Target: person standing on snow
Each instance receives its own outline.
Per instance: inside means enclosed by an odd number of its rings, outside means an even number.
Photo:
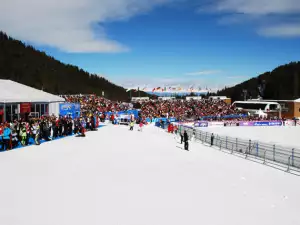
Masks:
[[[184,137],[182,131],[180,131],[181,143],[182,144],[183,143],[183,139]]]
[[[130,124],[130,129],[129,130],[133,131],[134,123],[134,121],[131,121]]]
[[[11,130],[9,124],[5,124],[3,131],[3,150],[10,150],[11,148]]]
[[[144,125],[142,121],[139,123],[139,131],[142,131],[143,127],[143,125]]]
[[[188,151],[188,136],[186,131],[185,129],[183,136],[184,145],[184,149]]]
[[[214,134],[212,132],[211,137],[211,146],[213,146],[214,138]]]
[[[39,122],[35,122],[34,126],[33,127],[33,131],[35,143],[36,145],[40,145],[40,129]]]

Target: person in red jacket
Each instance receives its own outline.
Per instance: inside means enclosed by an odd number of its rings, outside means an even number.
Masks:
[[[3,135],[3,125],[1,123],[0,128],[0,135]]]

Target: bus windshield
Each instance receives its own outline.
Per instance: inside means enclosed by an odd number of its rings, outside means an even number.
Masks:
[[[235,106],[238,108],[246,109],[251,110],[257,110],[262,109],[260,110],[265,110],[265,109],[268,104],[264,103],[235,103]],[[276,105],[274,105],[275,107],[276,109]]]

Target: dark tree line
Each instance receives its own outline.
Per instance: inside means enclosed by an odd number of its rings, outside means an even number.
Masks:
[[[292,100],[300,98],[300,87],[299,83],[300,69],[300,62],[291,62],[291,63],[284,65],[278,67],[271,72],[266,72],[262,74],[255,78],[246,81],[233,87],[223,89],[216,94],[219,95],[230,97],[234,100],[244,100],[244,94],[248,100],[250,98],[256,99],[258,95],[264,95],[262,96],[264,99],[283,100]]]
[[[32,47],[10,37],[6,34],[0,31],[0,79],[9,79],[38,89],[42,89],[47,92],[55,94],[93,94],[102,95],[102,91],[104,91],[105,97],[112,100],[129,100],[129,94],[124,88],[114,84],[105,79],[94,74],[90,74],[76,66],[65,64],[57,60],[43,52],[37,50]],[[132,93],[132,96],[146,96],[147,94],[143,92],[139,93]]]

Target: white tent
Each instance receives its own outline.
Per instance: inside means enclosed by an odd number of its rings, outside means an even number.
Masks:
[[[6,80],[0,79],[0,103],[19,103],[26,102],[35,103],[39,103],[43,102],[44,103],[65,102],[65,99],[55,95],[24,85],[10,80]]]

